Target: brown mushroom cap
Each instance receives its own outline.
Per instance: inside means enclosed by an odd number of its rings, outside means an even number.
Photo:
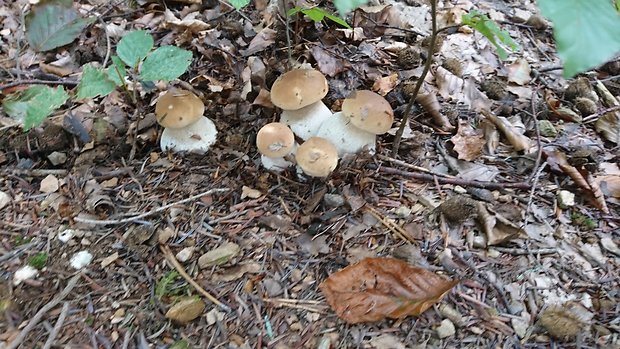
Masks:
[[[273,122],[265,125],[258,131],[256,138],[256,143],[258,151],[262,154],[268,157],[275,158],[283,157],[288,154],[293,150],[295,143],[295,137],[293,131],[285,124],[277,122]]]
[[[357,90],[352,95],[345,99],[342,105],[342,112],[351,119],[351,123],[356,127],[362,130],[376,134],[386,133],[392,126],[394,118],[393,109],[384,97],[374,92],[367,90]]]
[[[302,108],[318,101],[325,97],[328,91],[328,85],[326,77],[318,70],[310,69],[295,69],[283,74],[276,79],[271,88],[271,100],[274,105],[284,110],[296,110]]]
[[[304,173],[310,176],[319,177],[326,177],[335,169],[338,163],[338,156],[336,147],[326,139],[318,137],[312,137],[298,147],[295,157],[297,163]]]
[[[203,116],[205,109],[204,102],[190,91],[181,89],[171,89],[159,98],[156,104],[155,111],[157,122],[165,128],[182,128],[194,123]]]

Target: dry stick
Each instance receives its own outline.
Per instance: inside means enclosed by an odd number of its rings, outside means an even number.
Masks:
[[[531,184],[525,182],[507,183],[486,182],[473,180],[468,180],[457,178],[449,178],[434,176],[429,174],[404,171],[387,167],[374,168],[381,172],[411,178],[431,183],[435,182],[435,180],[441,184],[449,184],[458,185],[466,187],[474,187],[492,190],[510,188],[527,190],[531,188]]]
[[[54,298],[49,302],[42,307],[33,317],[14,340],[6,347],[3,349],[15,349],[21,344],[22,344],[29,332],[41,321],[45,314],[53,308],[65,298],[73,289],[76,285],[80,277],[80,274],[75,274],[69,281],[64,289]]]
[[[431,0],[432,31],[429,46],[427,60],[422,73],[416,84],[413,92],[407,105],[402,118],[401,119],[401,123],[395,135],[392,152],[394,157],[397,155],[404,130],[408,122],[409,116],[417,95],[430,69],[434,52],[437,34],[436,7],[436,0]]]
[[[198,291],[213,303],[215,304],[227,312],[231,312],[231,309],[216,298],[199,285],[195,280],[190,277],[184,269],[182,265],[180,264],[172,253],[170,249],[167,245],[160,245],[160,248],[165,257],[175,268],[183,278],[184,278]]]
[[[286,66],[290,69],[292,62],[292,51],[290,33],[289,34],[290,26],[290,16],[288,15],[288,11],[287,0],[281,0],[285,18],[285,28],[287,44],[288,61]]]
[[[196,200],[202,197],[215,193],[227,191],[230,189],[226,188],[218,188],[216,189],[211,189],[207,191],[197,194],[185,199],[163,206],[145,213],[141,214],[135,216],[117,220],[94,220],[77,217],[74,218],[75,223],[76,222],[95,225],[113,225],[129,223],[163,211],[174,206],[179,205]]]
[[[56,323],[53,328],[52,331],[49,336],[42,349],[50,349],[52,346],[55,339],[63,325],[67,314],[69,309],[69,302],[64,302],[61,312],[58,318]]]
[[[13,87],[30,84],[49,85],[54,85],[75,86],[79,85],[77,81],[65,80],[41,80],[37,79],[21,80],[16,80],[16,81],[0,86],[0,91]]]

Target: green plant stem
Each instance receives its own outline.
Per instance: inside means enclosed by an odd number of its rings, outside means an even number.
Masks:
[[[430,0],[431,8],[432,28],[431,37],[428,50],[428,56],[422,73],[418,80],[402,117],[400,126],[395,135],[392,152],[393,152],[393,158],[397,156],[404,130],[409,120],[410,113],[419,91],[431,66],[434,53],[437,34],[436,7],[436,0]]]
[[[287,51],[288,55],[287,68],[291,68],[290,67],[292,63],[292,50],[291,46],[290,29],[290,18],[288,14],[288,11],[287,0],[281,0],[285,18],[285,26],[287,45]]]

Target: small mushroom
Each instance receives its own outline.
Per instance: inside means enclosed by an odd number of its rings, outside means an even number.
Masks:
[[[326,177],[337,167],[338,161],[337,149],[331,142],[323,138],[317,137],[311,137],[298,147],[295,158],[300,169],[307,175],[315,177]]]
[[[323,123],[317,132],[317,136],[325,138],[332,142],[338,150],[338,153],[341,157],[348,153],[353,154],[357,153],[365,149],[374,154],[376,147],[376,135],[387,132],[391,127],[394,119],[393,110],[385,98],[374,92],[366,90],[358,90],[344,100],[341,112],[334,114],[334,116]]]
[[[266,169],[270,169],[278,171],[291,166],[291,162],[286,160],[284,157],[294,152],[296,147],[294,132],[285,124],[277,122],[265,124],[258,132],[256,138],[256,145],[258,150],[261,154],[261,162]]]
[[[212,144],[216,142],[217,131],[215,125],[211,120],[204,116],[205,107],[203,102],[191,91],[174,88],[168,91],[159,98],[156,104],[155,111],[157,122],[164,127],[160,141],[160,148],[165,151],[169,150],[177,152],[190,152],[202,154],[206,153]]]
[[[331,111],[325,105],[321,100],[325,97],[328,91],[328,85],[327,80],[323,74],[317,70],[313,69],[295,69],[281,75],[273,84],[270,93],[272,103],[283,110],[280,121],[290,126],[294,133],[305,140],[315,135],[321,123],[332,115]]]

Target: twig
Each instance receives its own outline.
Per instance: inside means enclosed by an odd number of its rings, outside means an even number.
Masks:
[[[215,189],[211,189],[207,191],[197,194],[185,199],[157,208],[145,213],[130,217],[122,219],[116,220],[94,220],[77,217],[73,218],[76,222],[95,225],[115,225],[128,223],[136,221],[151,215],[156,214],[174,206],[179,205],[196,200],[202,197],[215,193],[223,192],[230,190],[227,188],[219,188]]]
[[[63,325],[67,314],[69,309],[69,302],[64,302],[61,312],[59,315],[57,320],[42,349],[50,349],[52,346],[55,339]]]
[[[166,259],[170,262],[183,278],[184,278],[198,291],[204,296],[212,302],[227,312],[231,312],[231,309],[216,298],[199,285],[195,280],[190,277],[184,269],[182,265],[178,262],[167,245],[160,245],[160,249],[164,255]]]
[[[411,169],[417,171],[431,174],[436,176],[450,178],[458,178],[456,177],[451,175],[434,172],[426,168],[410,164],[404,161],[400,160],[387,156],[381,154],[377,154],[376,157],[382,160],[388,161],[394,164]]]
[[[422,73],[417,82],[401,119],[401,123],[395,135],[392,152],[395,157],[398,152],[403,134],[409,118],[411,110],[421,87],[430,69],[434,52],[437,35],[436,6],[437,0],[430,0],[431,6],[432,28],[431,38],[430,40],[427,59]]]
[[[535,255],[540,254],[540,255],[551,254],[555,254],[559,251],[555,248],[547,248],[533,249],[529,250],[517,248],[509,248],[493,246],[492,248],[500,252],[505,253],[512,255],[527,255],[531,254]]]
[[[49,302],[42,307],[33,317],[12,342],[6,347],[3,349],[16,349],[26,338],[28,334],[42,319],[47,312],[53,308],[65,298],[73,289],[76,285],[80,277],[80,274],[75,274],[69,281],[64,289],[54,298]]]
[[[24,85],[34,84],[47,85],[56,85],[73,86],[77,86],[79,82],[70,80],[48,80],[31,79],[27,80],[19,80],[0,86],[0,91],[13,87]]]
[[[404,241],[415,243],[415,240],[411,239],[411,237],[407,234],[405,230],[398,225],[388,220],[383,216],[375,209],[367,205],[366,210],[377,219],[385,226],[395,235],[402,239]]]
[[[538,89],[532,93],[531,102],[532,116],[534,124],[535,131],[536,133],[537,153],[534,167],[527,181],[531,181],[538,172],[538,165],[539,167],[541,162],[542,156],[542,147],[541,142],[540,131],[537,118],[536,105],[535,106],[536,97]]]
[[[620,106],[613,106],[608,108],[607,108],[585,117],[582,122],[585,123],[589,123],[595,121],[603,115],[611,112],[620,110]]]
[[[409,172],[387,167],[374,168],[381,172],[420,180],[425,182],[434,183],[436,179],[440,184],[449,184],[458,185],[466,187],[473,187],[493,190],[498,189],[514,188],[515,189],[522,189],[526,190],[531,188],[531,184],[524,182],[507,183],[487,182],[473,180],[469,180],[457,178],[451,178],[439,177],[424,173]]]
[[[290,33],[289,34],[290,26],[290,16],[288,15],[288,11],[287,0],[281,0],[284,14],[285,18],[285,27],[287,46],[288,61],[286,67],[290,68],[293,61],[292,58],[292,51]]]
[[[50,175],[64,176],[67,175],[68,171],[63,169],[14,169],[12,170],[2,171],[4,172],[8,172],[14,175],[21,176],[25,176],[42,177]]]
[[[102,65],[103,68],[105,68],[108,62],[111,52],[111,42],[109,34],[107,30],[106,25],[101,16],[97,16],[97,18],[103,29],[106,37],[106,46],[107,44],[106,53]]]
[[[533,178],[532,186],[528,200],[527,206],[525,214],[523,227],[526,227],[528,223],[531,210],[531,205],[533,201],[534,194],[536,190],[540,176],[542,172],[545,168],[548,162],[544,162],[542,166],[538,169],[534,175],[534,180]]]

